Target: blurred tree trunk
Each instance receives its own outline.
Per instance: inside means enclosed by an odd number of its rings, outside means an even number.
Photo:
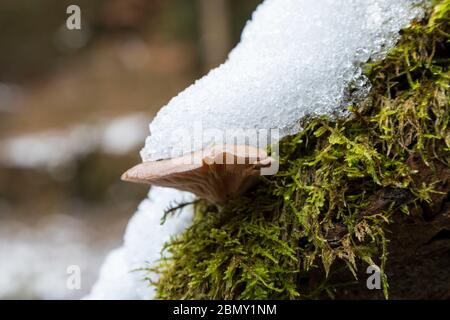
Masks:
[[[198,0],[200,16],[200,28],[202,52],[203,69],[208,70],[217,66],[224,62],[227,55],[231,47],[231,38],[229,14],[229,7],[228,0]]]

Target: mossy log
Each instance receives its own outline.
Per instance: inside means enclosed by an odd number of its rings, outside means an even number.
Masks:
[[[148,269],[162,274],[156,285],[160,299],[297,299],[334,298],[450,298],[450,136],[449,125],[450,0],[434,1],[425,18],[402,31],[401,40],[383,61],[368,64],[365,71],[373,86],[367,99],[349,107],[349,116],[338,120],[325,117],[302,119],[303,131],[282,141],[280,145],[280,171],[276,176],[266,178],[244,195],[221,207],[200,199],[195,203],[196,213],[194,224],[165,247],[172,255]],[[382,275],[382,290],[368,290],[366,286],[366,266],[378,265]]]

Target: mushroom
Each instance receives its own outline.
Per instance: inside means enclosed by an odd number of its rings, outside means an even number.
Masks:
[[[150,124],[150,135],[140,153],[145,162],[124,174],[123,179],[186,190],[216,202],[224,202],[234,194],[244,191],[257,179],[259,167],[266,164],[267,156],[261,157],[258,148],[243,154],[241,143],[208,148],[209,139],[202,140],[201,148],[208,153],[205,157],[193,151],[198,150],[187,144],[189,137],[199,143],[197,132],[214,132],[233,129],[266,130],[277,129],[279,139],[299,132],[302,128],[299,121],[309,116],[346,116],[345,107],[357,100],[365,98],[368,93],[367,77],[363,75],[362,68],[368,60],[377,61],[394,45],[401,27],[408,25],[413,17],[420,15],[416,1],[396,0],[350,1],[345,7],[338,1],[302,0],[265,0],[252,15],[252,21],[246,25],[239,43],[232,51],[226,61],[190,86],[168,102],[158,113]],[[245,163],[223,164],[222,159],[229,155],[236,160],[249,160]],[[163,161],[172,153],[186,155]],[[188,162],[192,158],[199,157],[201,161]]]
[[[158,186],[169,187],[191,192],[200,197],[216,203],[223,204],[235,195],[243,193],[258,181],[261,169],[270,165],[272,160],[264,150],[245,145],[228,145],[215,145],[211,147],[175,158],[140,163],[127,171],[122,175],[122,180],[126,181],[149,184]]]

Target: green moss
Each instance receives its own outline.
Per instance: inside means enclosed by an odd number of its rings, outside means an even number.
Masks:
[[[195,203],[196,212],[194,225],[165,245],[172,256],[149,270],[160,272],[161,278],[156,284],[159,299],[304,299],[322,297],[326,292],[331,296],[345,284],[333,282],[332,274],[336,272],[348,272],[356,275],[358,265],[375,263],[384,270],[387,254],[386,227],[394,214],[407,214],[416,203],[426,201],[431,202],[439,180],[418,184],[414,176],[421,174],[408,165],[408,158],[419,157],[432,170],[438,162],[448,167],[450,158],[449,105],[450,0],[434,1],[427,18],[403,31],[401,40],[384,61],[369,65],[366,72],[373,86],[370,98],[360,104],[349,107],[351,117],[335,121],[323,117],[304,120],[304,131],[285,139],[280,144],[280,171],[276,176],[265,178],[252,190],[222,207],[201,200]],[[399,195],[382,208],[373,208],[373,201],[382,190],[389,190]],[[388,282],[384,275],[384,289],[387,298]]]

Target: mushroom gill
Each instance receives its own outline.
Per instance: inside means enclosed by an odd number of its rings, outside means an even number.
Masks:
[[[184,191],[189,191],[200,197],[216,203],[224,204],[233,196],[243,193],[258,181],[261,168],[269,166],[272,160],[264,150],[245,145],[214,145],[214,146],[179,157],[168,159],[141,163],[126,171],[122,176],[122,180],[126,181],[149,184],[158,186],[175,188]]]

